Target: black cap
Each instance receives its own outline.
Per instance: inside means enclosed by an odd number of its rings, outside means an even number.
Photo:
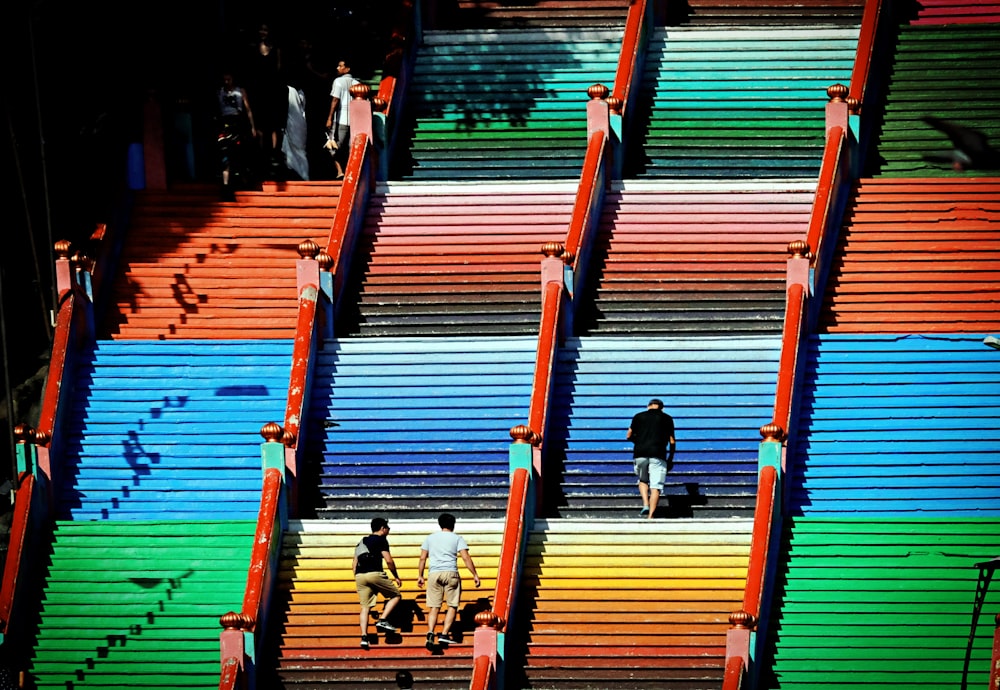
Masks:
[[[654,405],[660,408],[664,407],[663,401],[657,398],[654,398],[649,401],[648,406],[652,406]]]

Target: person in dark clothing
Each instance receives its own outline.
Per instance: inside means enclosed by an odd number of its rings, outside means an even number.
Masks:
[[[634,469],[638,479],[639,491],[644,504],[639,515],[653,519],[664,484],[669,464],[673,458],[675,450],[674,423],[672,417],[663,411],[663,402],[655,397],[649,401],[646,411],[634,415],[625,439],[633,441],[634,447]]]
[[[371,534],[363,538],[357,545],[352,563],[352,568],[361,605],[360,617],[361,639],[360,646],[364,649],[369,649],[368,626],[370,611],[377,603],[377,595],[381,593],[386,599],[382,614],[375,625],[376,629],[389,633],[395,633],[399,630],[386,619],[401,599],[399,588],[402,583],[398,575],[395,563],[391,555],[387,536],[390,530],[387,519],[376,517],[371,520]],[[393,574],[391,580],[386,573],[385,567]]]

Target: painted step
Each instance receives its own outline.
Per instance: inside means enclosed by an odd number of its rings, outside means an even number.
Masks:
[[[745,336],[737,337],[662,338],[588,337],[568,339],[559,353],[551,417],[543,463],[546,514],[562,517],[633,517],[641,505],[633,469],[632,444],[624,439],[633,415],[645,409],[649,398],[660,397],[675,423],[677,450],[661,499],[658,514],[667,517],[749,517],[753,512],[756,493],[759,427],[771,420],[781,337]]]
[[[146,687],[197,688],[216,687],[219,675],[219,616],[241,605],[255,526],[254,520],[238,521],[208,521],[56,522],[49,560],[41,572],[43,593],[30,665],[32,688],[77,688]]]
[[[1000,610],[1000,593],[995,588],[982,590],[982,572],[974,565],[994,558],[1000,537],[1000,521],[989,517],[941,518],[896,515],[874,518],[855,516],[794,518],[788,526],[764,668],[763,687],[779,689],[816,690],[849,685],[868,687],[902,686],[932,690],[948,687],[982,687],[989,682],[993,631],[993,616],[976,616],[973,610],[980,595],[983,612]]]
[[[745,28],[752,26],[785,25],[859,25],[865,0],[686,0],[682,3],[668,3],[666,25],[715,26],[731,26]]]
[[[828,99],[825,88],[835,83],[849,84],[859,30],[854,26],[843,28],[698,29],[677,28],[657,29],[650,40],[626,156],[625,178],[815,178],[818,173],[825,139],[824,109]]]
[[[577,326],[592,334],[649,333],[659,335],[704,335],[718,333],[764,334],[780,333],[785,310],[787,243],[806,236],[815,184],[787,182],[780,186],[757,183],[726,184],[690,183],[675,187],[628,181],[622,189],[607,196],[593,250],[595,295],[587,300]]]
[[[511,638],[522,651],[508,667],[508,687],[599,690],[680,687],[705,690],[721,687],[729,614],[741,606],[749,549],[751,520],[645,521],[539,520],[529,536],[527,556]]]
[[[535,358],[536,337],[472,338],[414,338],[342,339],[326,343],[318,355],[306,438],[309,456],[318,460],[315,503],[320,517],[345,518],[377,511],[408,517],[434,517],[443,509],[483,517],[501,517],[506,507],[509,469],[510,428],[524,422],[529,405]]]
[[[502,520],[465,519],[459,512],[455,531],[465,538],[482,583],[477,590],[463,564],[459,565],[463,583],[462,601],[453,631],[460,644],[432,652],[426,649],[426,595],[416,584],[420,545],[427,534],[438,531],[436,518],[419,520],[396,519],[394,512],[364,511],[365,519],[342,520],[292,521],[284,538],[275,599],[271,611],[274,635],[270,638],[267,655],[274,663],[266,672],[266,687],[324,687],[383,688],[395,685],[395,673],[402,668],[410,672],[417,687],[467,689],[471,678],[474,614],[491,606],[503,528]],[[349,568],[356,543],[370,532],[368,515],[386,516],[391,526],[389,541],[402,583],[402,600],[389,618],[401,631],[394,635],[375,631],[373,618],[369,627],[370,649],[360,649],[359,600]],[[436,630],[441,631],[443,612]]]
[[[295,262],[299,257],[297,245],[308,238],[325,248],[339,198],[340,182],[301,182],[266,186],[259,192],[238,192],[236,202],[219,202],[216,187],[183,186],[176,192],[144,192],[139,195],[119,262],[119,271],[102,328],[109,338],[122,339],[244,338],[251,332],[262,338],[289,338],[294,335],[297,301]]]
[[[58,465],[53,476],[59,517],[79,520],[194,519],[203,516],[206,502],[226,511],[227,516],[254,519],[259,509],[261,484],[260,457],[260,427],[269,422],[283,420],[293,342],[285,340],[235,341],[172,341],[97,341],[93,352],[82,355]]]
[[[983,343],[983,335],[932,334],[926,335],[835,335],[814,336],[809,342],[797,443],[789,453],[790,513],[812,517],[889,516],[930,516],[960,520],[970,516],[1000,517],[1000,464],[995,451],[1000,443],[1000,415],[991,393],[1000,381],[1000,357]]]
[[[596,27],[622,24],[628,9],[628,0],[537,0],[533,2],[500,0],[483,1],[479,0],[459,0],[443,12],[439,12],[434,28],[445,29],[513,29],[563,27]]]
[[[612,84],[618,63],[623,27],[612,29],[566,29],[426,32],[418,52],[408,99],[410,128],[391,171],[393,179],[482,181],[520,179],[545,180],[578,180],[587,141],[586,110],[587,88],[596,82]]]
[[[371,201],[343,303],[338,331],[349,335],[382,336],[466,335],[470,336],[536,334],[540,317],[542,244],[566,237],[575,198],[575,184],[438,185],[393,183],[378,190]]]
[[[878,178],[862,180],[849,206],[825,292],[820,327],[824,333],[987,333],[1000,330],[1000,178]]]

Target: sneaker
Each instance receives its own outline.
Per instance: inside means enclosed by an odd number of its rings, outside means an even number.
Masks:
[[[426,636],[426,641],[425,645],[427,649],[432,650],[436,646],[435,639],[435,634],[432,632],[428,632]]]
[[[639,513],[640,518],[641,517],[646,517],[649,513],[649,507],[647,506],[643,506]]]
[[[385,620],[379,620],[375,625],[376,629],[385,632],[390,633],[394,633],[398,632],[398,628],[393,625]]]
[[[450,633],[442,633],[438,635],[437,640],[439,645],[443,646],[447,646],[455,643],[455,641]]]
[[[360,642],[360,647],[365,650],[369,649],[370,645],[369,641],[367,637],[368,636],[362,636]]]

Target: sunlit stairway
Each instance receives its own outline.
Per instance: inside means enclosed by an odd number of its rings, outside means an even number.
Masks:
[[[454,630],[458,643],[446,649],[426,649],[426,592],[416,586],[416,568],[423,537],[438,529],[436,520],[395,519],[393,513],[370,510],[364,516],[385,515],[390,523],[389,543],[403,583],[403,600],[389,618],[401,631],[397,634],[376,632],[373,617],[369,629],[370,649],[360,649],[359,603],[350,569],[355,544],[370,531],[368,520],[320,521],[292,521],[284,541],[270,626],[273,636],[268,648],[270,675],[264,678],[267,688],[397,688],[397,673],[407,674],[416,687],[463,690],[468,689],[472,671],[472,634],[476,612],[490,608],[500,548],[502,521],[465,520],[460,515],[455,531],[465,537],[482,582],[478,590],[461,564],[464,592]],[[437,632],[441,631],[443,615],[438,619]]]
[[[900,178],[880,177],[861,180],[851,201],[831,270],[820,327],[823,332],[914,333],[953,332],[991,333],[1000,329],[1000,178]]]
[[[815,184],[811,182],[786,182],[779,185],[751,182],[665,184],[661,182],[630,182],[607,196],[594,246],[591,289],[586,293],[577,328],[592,334],[646,333],[659,335],[740,334],[780,333],[784,316],[787,244],[806,235]]]
[[[650,40],[644,72],[637,97],[625,160],[625,178],[814,178],[818,174],[824,142],[824,109],[827,87],[835,83],[849,84],[857,43],[858,25],[818,28],[808,24],[800,27],[657,28]]]
[[[391,179],[434,180],[576,180],[580,175],[587,134],[586,113],[587,89],[596,82],[613,85],[627,8],[623,5],[618,28],[570,28],[427,31],[418,50],[407,105],[405,143],[392,164]]]
[[[217,187],[205,186],[182,187],[168,192],[140,191],[132,213],[131,227],[125,239],[112,302],[108,307],[102,331],[114,339],[245,338],[247,324],[252,323],[256,338],[289,338],[293,336],[297,301],[295,265],[298,243],[308,238],[325,247],[339,198],[340,182],[266,183],[261,191],[237,191],[235,202],[219,202]]]
[[[543,243],[564,238],[571,217],[575,188],[574,183],[441,185],[393,183],[378,189],[370,204],[341,309],[338,332],[347,335],[378,336],[472,336],[530,334],[537,332],[540,308],[540,250]]]
[[[746,573],[750,527],[749,520],[647,521],[541,520],[530,534],[516,629],[510,636],[527,655],[507,661],[507,687],[521,688],[591,690],[662,688],[720,688],[729,612],[740,605]]]
[[[486,0],[458,0],[445,11],[437,13],[437,28],[466,29],[513,29],[567,27],[596,27],[621,24],[630,0]]]
[[[506,506],[509,469],[509,429],[522,422],[530,400],[536,338],[529,336],[499,338],[355,338],[326,342],[318,357],[307,434],[308,485],[316,492],[310,501],[318,516],[329,518],[355,518],[382,513],[402,517],[431,518],[448,509],[461,517],[502,518]]]

